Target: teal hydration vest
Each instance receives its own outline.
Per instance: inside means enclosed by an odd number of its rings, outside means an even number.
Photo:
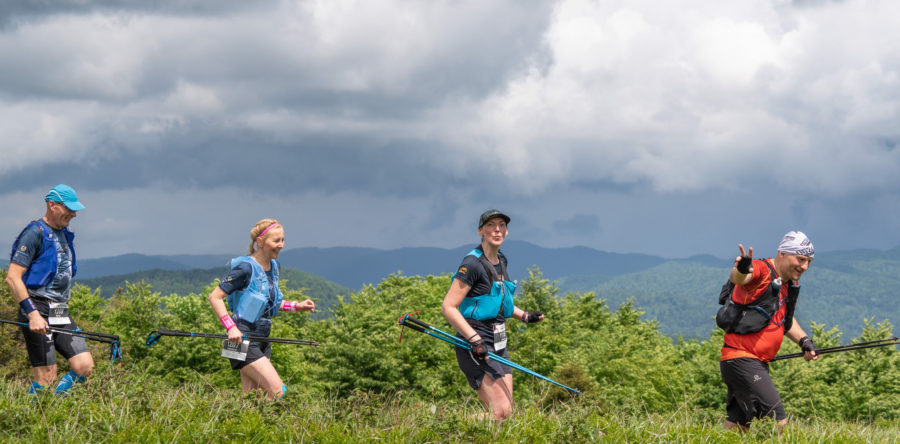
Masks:
[[[490,294],[471,297],[465,297],[459,306],[459,310],[464,317],[481,321],[494,319],[501,314],[506,318],[512,317],[514,310],[514,295],[516,288],[516,283],[510,280],[505,265],[501,259],[501,275],[498,275],[494,267],[483,254],[483,250],[479,247],[469,252],[466,256],[473,256],[479,259],[486,273],[491,276],[492,284]],[[451,278],[451,282],[456,278],[456,272]]]
[[[41,218],[30,223],[19,235],[14,243],[10,258],[11,262],[17,248],[22,235],[32,225],[36,225],[40,228],[42,240],[41,252],[32,262],[22,277],[25,286],[32,289],[44,287],[52,282],[56,275],[59,263],[57,253],[57,242],[54,232]],[[75,251],[73,243],[75,235],[66,228],[61,229],[65,236],[71,256],[72,270],[72,278],[76,275],[77,269]]]
[[[231,260],[230,269],[244,262],[250,263],[252,271],[250,282],[246,288],[235,292],[227,296],[227,301],[232,310],[235,317],[252,323],[257,321],[264,313],[269,297],[269,283],[265,271],[257,261],[250,256],[241,256]],[[277,262],[273,259],[271,262],[275,299],[272,312],[270,317],[276,316],[284,296],[278,287],[279,275]]]

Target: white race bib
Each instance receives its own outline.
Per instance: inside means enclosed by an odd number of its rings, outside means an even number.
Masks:
[[[52,325],[65,325],[71,323],[69,316],[68,305],[64,302],[49,302],[49,310],[48,323]]]
[[[505,327],[505,322],[500,324],[495,324],[493,327],[493,344],[495,351],[499,353],[501,351],[506,348],[507,340],[507,335]]]
[[[240,344],[236,344],[227,339],[224,340],[223,349],[221,355],[224,357],[241,361],[245,361],[249,347],[249,341],[244,341]]]

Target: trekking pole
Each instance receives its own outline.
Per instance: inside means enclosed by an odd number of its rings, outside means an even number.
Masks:
[[[162,336],[187,337],[207,338],[224,339],[228,339],[228,336],[224,334],[199,333],[175,330],[158,329],[151,332],[146,339],[146,346],[149,347],[157,343]],[[319,346],[320,344],[312,340],[294,339],[263,337],[243,335],[241,339],[253,342],[263,342],[302,345]]]
[[[80,337],[98,342],[110,344],[110,353],[112,362],[115,363],[116,359],[122,358],[120,340],[119,336],[110,334],[86,331],[80,329],[72,330],[47,325],[48,332]],[[20,322],[0,319],[0,323],[3,323],[25,327],[29,327],[29,324]]]
[[[471,345],[467,342],[457,337],[410,316],[410,313],[406,313],[398,319],[398,324],[449,343],[465,350],[471,350]],[[569,387],[531,370],[499,356],[489,351],[488,356],[492,359],[500,363],[522,372],[546,381],[565,389],[576,395],[583,394],[579,390]]]
[[[900,338],[896,337],[870,341],[826,348],[815,350],[816,354],[824,354],[873,348],[900,344]],[[796,353],[788,354],[773,357],[772,362],[779,360],[801,357],[805,355],[805,352],[800,352]]]

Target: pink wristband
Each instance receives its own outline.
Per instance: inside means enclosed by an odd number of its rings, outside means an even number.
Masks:
[[[231,317],[227,314],[226,314],[221,317],[220,316],[220,321],[226,330],[227,331],[228,331],[233,327],[235,327],[235,324]]]
[[[298,306],[298,302],[294,301],[283,301],[281,308],[281,310],[286,311],[298,311],[297,306]]]

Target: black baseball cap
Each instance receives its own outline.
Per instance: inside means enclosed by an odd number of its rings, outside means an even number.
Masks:
[[[480,216],[478,228],[481,228],[491,219],[498,217],[502,218],[508,224],[510,221],[510,217],[496,209],[492,209],[486,211]]]

